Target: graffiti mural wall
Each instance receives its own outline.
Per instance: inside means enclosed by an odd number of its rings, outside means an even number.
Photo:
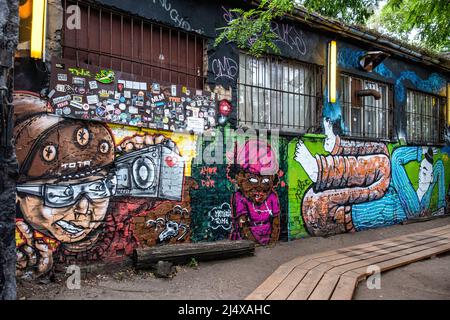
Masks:
[[[139,14],[141,18],[190,31],[187,42],[193,34],[205,35],[203,51],[186,52],[186,63],[164,50],[164,46],[182,51],[175,43],[147,48],[148,43],[131,51],[147,50],[159,60],[150,65],[156,70],[175,66],[177,73],[187,72],[193,56],[201,52],[193,75],[200,81],[195,89],[186,86],[187,78],[177,77],[156,80],[149,76],[113,70],[114,64],[107,59],[95,66],[95,59],[64,60],[59,52],[49,52],[48,69],[25,57],[16,60],[15,125],[14,135],[20,169],[18,184],[16,236],[18,273],[28,278],[49,273],[56,265],[122,262],[130,256],[135,248],[192,242],[248,239],[260,246],[270,246],[282,241],[312,236],[326,236],[397,224],[409,219],[447,214],[450,197],[450,131],[448,127],[442,144],[424,146],[407,142],[407,122],[405,113],[409,89],[443,98],[450,75],[420,64],[390,56],[369,73],[360,66],[360,59],[369,49],[346,38],[338,38],[337,74],[383,83],[389,89],[392,111],[384,138],[344,136],[349,130],[348,102],[339,98],[344,91],[338,89],[337,103],[327,103],[328,90],[326,77],[327,45],[331,39],[310,26],[285,19],[272,24],[281,56],[296,64],[317,66],[317,86],[313,96],[321,113],[305,131],[253,130],[248,122],[242,127],[239,108],[248,104],[268,110],[281,110],[277,104],[288,104],[288,116],[305,98],[296,87],[287,93],[301,98],[292,100],[274,88],[256,87],[239,91],[241,66],[239,50],[226,42],[212,47],[217,28],[232,20],[232,1],[210,2],[172,0],[163,6],[157,1],[134,1],[98,0],[106,12],[114,6],[114,15],[120,11]],[[281,76],[280,81],[292,81]]]
[[[450,173],[444,169],[450,166],[449,154],[444,149],[428,147],[418,147],[387,144],[380,142],[367,142],[347,140],[336,135],[333,125],[329,118],[324,118],[325,135],[320,135],[292,140],[289,145],[289,185],[291,186],[289,194],[289,229],[291,238],[298,238],[307,234],[325,236],[346,232],[352,232],[399,223],[407,219],[445,214],[446,201],[450,179]]]
[[[17,204],[18,212],[17,225],[18,265],[20,271],[41,274],[47,272],[56,260],[96,261],[102,258],[112,258],[130,254],[137,245],[190,241],[190,204],[189,197],[191,162],[195,154],[195,136],[113,125],[56,117],[46,112],[47,102],[34,93],[15,93],[16,120],[15,137],[20,167],[20,177],[17,188],[18,193]]]

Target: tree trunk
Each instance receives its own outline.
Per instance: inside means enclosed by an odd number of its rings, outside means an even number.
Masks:
[[[194,258],[199,261],[215,260],[233,258],[248,255],[253,255],[255,250],[255,243],[247,240],[231,241],[225,240],[225,241],[173,244],[157,246],[148,248],[143,248],[135,249],[133,253],[133,261],[135,269],[146,269],[150,268],[159,261],[166,261],[183,264],[190,261],[190,259]]]
[[[15,266],[16,261],[15,232],[15,206],[16,192],[17,164],[14,146],[12,142],[13,120],[12,92],[13,88],[13,60],[18,41],[18,28],[19,24],[18,9],[19,0],[0,0],[0,122],[1,120],[0,129],[0,300],[12,300],[16,299],[16,289]]]

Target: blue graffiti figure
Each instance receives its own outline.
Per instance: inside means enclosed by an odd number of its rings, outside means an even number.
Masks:
[[[400,147],[394,151],[391,161],[392,173],[390,186],[384,197],[375,201],[359,204],[353,206],[352,217],[356,230],[364,230],[370,228],[394,224],[411,218],[418,217],[422,215],[429,214],[432,195],[436,184],[438,189],[437,211],[432,215],[442,214],[446,205],[445,192],[444,166],[442,160],[433,161],[433,150],[420,147]],[[416,190],[408,177],[405,166],[412,161],[418,161],[420,165],[418,180],[418,188]]]

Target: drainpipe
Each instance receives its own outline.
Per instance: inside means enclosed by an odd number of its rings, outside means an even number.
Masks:
[[[18,28],[19,24],[18,9],[19,0],[0,0],[0,119],[1,123],[0,128],[0,300],[12,300],[16,299],[16,283],[15,272],[16,257],[15,234],[15,218],[16,180],[18,169],[12,137],[13,125],[13,107],[12,103],[13,75],[14,53],[17,47],[18,39]]]

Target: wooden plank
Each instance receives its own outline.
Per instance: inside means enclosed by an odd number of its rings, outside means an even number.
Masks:
[[[222,259],[254,254],[255,248],[254,242],[246,240],[240,240],[238,241],[226,241],[190,243],[159,246],[148,248],[139,248],[134,250],[133,255],[133,264],[136,269],[143,269],[150,268],[155,263],[159,261],[166,261],[183,263],[189,261],[189,259],[194,258],[200,261],[203,261],[215,259]]]
[[[267,298],[267,300],[285,300],[291,293],[295,289],[298,284],[308,272],[310,270],[321,263],[314,261],[310,261],[306,263],[293,269],[293,270],[275,289]]]
[[[314,290],[326,271],[333,266],[330,266],[322,263],[315,268],[309,271],[305,276],[299,283],[298,285],[287,298],[289,300],[306,300],[309,296]]]
[[[365,279],[365,276],[370,275],[366,273],[367,269],[362,269],[357,270],[353,270],[339,277],[339,282],[332,294],[331,299],[334,300],[338,299],[341,300],[348,300],[352,299],[354,290],[359,282]],[[381,272],[413,263],[430,257],[434,255],[450,251],[450,243],[447,243],[434,248],[431,248],[424,251],[417,252],[413,254],[386,261],[377,265],[380,269]],[[358,275],[358,271],[362,273]],[[350,295],[350,290],[352,292]]]
[[[358,282],[358,278],[354,276],[348,276],[344,275],[340,277],[338,282],[336,288],[331,296],[330,300],[351,300],[353,296],[353,293],[355,289]]]
[[[369,266],[373,264],[378,264],[388,260],[395,259],[404,255],[407,254],[405,250],[408,250],[409,253],[418,252],[428,248],[425,244],[421,246],[417,246],[412,248],[402,250],[395,252],[393,252],[379,256],[372,257],[372,258],[360,261],[332,269],[328,273],[339,275],[351,270],[361,274],[360,270],[365,269]],[[437,245],[441,245],[443,240],[440,240],[433,242]]]
[[[418,241],[427,242],[431,242],[436,239],[428,239],[429,237],[442,236],[447,236],[450,231],[450,225],[440,227],[398,237],[380,240],[374,242],[361,244],[344,248],[296,258],[282,265],[245,299],[256,299],[261,300],[269,297],[279,299],[286,296],[287,292],[297,283],[288,281],[296,278],[299,283],[306,274],[308,270],[305,271],[303,265],[314,260],[339,266],[343,263],[346,264],[352,261],[352,256],[355,260],[357,256],[364,258],[369,256],[368,252],[372,250],[382,254],[387,249],[396,247],[400,249],[416,246]],[[343,268],[332,268],[332,273],[338,275],[349,271]],[[329,287],[333,285],[333,281],[327,280],[329,284],[318,284],[319,288]],[[279,289],[283,291],[280,294],[273,292]],[[295,274],[288,278],[295,268],[296,270]],[[285,281],[289,283],[281,284]],[[330,274],[326,279],[332,276]]]
[[[319,282],[309,298],[307,299],[316,300],[320,300],[329,299],[335,289],[339,279],[340,275],[345,273],[347,271],[348,265],[346,265],[349,261],[353,261],[357,262],[359,260],[352,257],[350,258],[334,261],[330,263],[335,267],[341,265],[341,268],[331,268],[327,271]],[[414,243],[410,243],[405,245],[398,245],[398,246],[389,248],[376,250],[368,253],[363,256],[362,255],[358,257],[361,262],[364,258],[369,257],[379,256],[385,253],[393,252],[402,250],[404,248],[410,248],[408,247]]]

